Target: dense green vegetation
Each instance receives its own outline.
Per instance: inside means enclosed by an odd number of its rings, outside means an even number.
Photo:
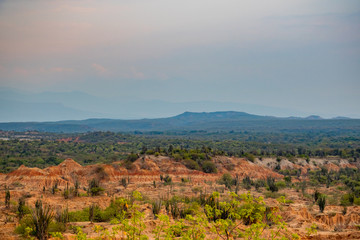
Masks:
[[[156,154],[167,155],[179,160],[184,160],[185,165],[190,168],[210,172],[216,171],[210,160],[213,155],[222,155],[246,157],[251,161],[256,156],[312,157],[337,156],[355,161],[360,157],[360,135],[355,132],[324,132],[315,130],[308,132],[250,132],[246,131],[238,132],[207,132],[203,131],[181,132],[149,132],[145,133],[139,132],[132,133],[94,132],[82,134],[62,134],[30,132],[23,133],[7,132],[1,132],[1,136],[6,137],[10,140],[0,140],[0,172],[8,172],[15,169],[23,164],[30,167],[45,167],[58,164],[66,158],[71,157],[81,164],[108,163],[128,159],[129,154]]]

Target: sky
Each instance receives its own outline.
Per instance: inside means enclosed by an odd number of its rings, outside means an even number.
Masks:
[[[160,100],[175,103],[205,101],[260,105],[328,116],[343,116],[360,117],[360,1],[316,0],[253,0],[249,1],[229,0],[73,0],[0,0],[0,89],[8,89],[30,93],[78,91],[98,97],[119,100],[124,99],[138,101]]]

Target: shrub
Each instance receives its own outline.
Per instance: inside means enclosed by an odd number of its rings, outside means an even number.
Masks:
[[[233,180],[232,176],[228,173],[224,173],[221,178],[220,178],[218,182],[220,183],[218,184],[223,184],[229,189],[231,189],[231,187],[233,184]]]
[[[279,181],[275,183],[276,187],[279,189],[287,188],[286,187],[286,183],[283,181]]]
[[[251,186],[253,183],[249,176],[246,176],[242,181],[245,189],[250,190],[251,188]],[[237,185],[236,183],[235,185]]]
[[[74,197],[78,197],[79,196],[79,192],[80,184],[78,180],[76,180],[75,183],[74,190],[73,195],[74,193]]]
[[[345,206],[349,206],[353,204],[355,200],[355,198],[353,194],[351,193],[346,193],[348,194],[344,194],[341,198],[340,203],[340,205]]]
[[[274,199],[278,198],[282,196],[285,196],[285,194],[276,192],[271,192],[272,191],[268,192],[265,192],[264,195],[265,198],[274,198]]]
[[[5,204],[6,208],[10,208],[10,191],[8,190],[6,190],[5,197]]]
[[[317,190],[315,190],[314,195],[314,201],[317,202],[317,201],[321,195],[321,193]]]
[[[205,161],[202,166],[203,171],[206,173],[217,173],[217,169],[215,164],[211,161]]]
[[[319,207],[321,213],[324,211],[326,203],[326,199],[325,194],[324,196],[323,194],[319,196],[317,203]]]
[[[254,162],[255,160],[255,156],[252,154],[249,153],[245,154],[247,160],[251,162]]]
[[[52,235],[51,233],[65,232],[66,228],[66,227],[65,223],[60,222],[56,222],[52,221],[49,225],[49,230],[48,230],[51,235]]]
[[[271,192],[276,192],[278,191],[278,187],[275,183],[275,179],[271,177],[267,177],[267,183],[268,187]]]
[[[154,216],[158,215],[161,209],[162,203],[161,199],[157,200],[152,202],[152,211],[154,215]]]
[[[127,188],[128,183],[127,182],[126,178],[122,178],[121,181],[121,185],[125,188]]]
[[[23,197],[19,198],[18,204],[17,213],[19,220],[21,220],[26,214],[30,214],[31,213],[29,208],[26,206],[25,205],[25,200]]]
[[[104,191],[104,189],[100,187],[100,183],[96,179],[92,179],[89,184],[89,189],[88,189],[91,196],[95,196],[100,195],[100,193]]]
[[[191,159],[185,159],[184,161],[184,165],[188,168],[194,170],[199,170],[201,169],[198,163],[195,161]]]
[[[136,161],[139,157],[137,154],[133,153],[132,153],[128,155],[126,160],[132,163]]]
[[[172,183],[172,179],[169,175],[165,175],[167,176],[163,177],[164,185],[168,185]]]
[[[19,234],[25,237],[26,233],[28,235],[34,235],[34,232],[32,228],[33,226],[32,221],[32,217],[30,216],[25,216],[19,221],[19,225],[15,228],[15,233]],[[31,229],[31,231],[27,231],[26,229]]]
[[[89,221],[89,209],[87,209],[89,208],[78,211],[71,212],[67,213],[69,214],[69,221],[72,222],[82,222]]]
[[[34,227],[35,234],[39,240],[46,240],[48,237],[48,232],[50,224],[52,221],[54,217],[54,215],[51,208],[47,205],[43,206],[42,202],[38,200],[35,205],[35,209],[32,212],[32,223]]]

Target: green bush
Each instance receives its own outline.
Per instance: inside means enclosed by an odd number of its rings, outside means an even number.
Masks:
[[[202,168],[205,173],[217,173],[217,169],[215,164],[211,161],[206,161],[202,164]]]
[[[282,193],[274,192],[268,191],[270,192],[265,192],[264,197],[267,198],[274,198],[274,199],[278,198],[282,196],[285,196],[286,198],[286,194]]]
[[[326,203],[326,196],[324,195],[320,195],[317,202],[318,205],[321,213],[324,211]]]
[[[286,183],[283,181],[279,181],[275,183],[276,187],[279,189],[287,188],[286,187]]]
[[[49,233],[61,232],[65,232],[66,228],[66,224],[65,224],[61,222],[54,222],[54,221],[50,223],[49,226]]]
[[[201,170],[201,169],[198,163],[195,161],[191,159],[185,159],[184,161],[184,165],[188,168],[194,170]]]
[[[24,217],[19,221],[19,225],[15,228],[15,233],[16,233],[20,235],[25,236],[26,232],[26,228],[33,228],[32,219],[33,218],[29,215],[28,215]],[[31,235],[34,235],[34,233],[32,230]]]
[[[134,153],[132,153],[128,155],[126,160],[130,162],[134,162],[140,157],[136,154]]]
[[[220,179],[218,181],[219,184],[223,184],[229,189],[231,189],[231,187],[233,184],[233,180],[232,176],[228,173],[224,173]]]
[[[360,205],[360,197],[358,198],[354,198],[354,204],[356,205]]]
[[[89,192],[91,196],[97,196],[101,194],[104,190],[100,185],[99,181],[95,179],[92,179],[89,184]]]
[[[84,222],[89,221],[89,209],[87,208],[79,211],[69,212],[69,221],[72,222]]]
[[[271,177],[267,177],[267,183],[268,189],[272,192],[276,192],[278,191],[278,187],[275,183],[275,179]]]
[[[349,206],[353,204],[355,200],[355,198],[353,194],[352,193],[348,193],[343,195],[342,196],[340,201],[340,205],[345,206]]]

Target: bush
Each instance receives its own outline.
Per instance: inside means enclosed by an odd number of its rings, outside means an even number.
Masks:
[[[184,165],[188,168],[194,170],[201,170],[200,166],[199,165],[196,161],[189,159],[185,159],[184,161]]]
[[[249,153],[245,154],[247,160],[251,162],[254,162],[255,160],[255,156],[252,154]]]
[[[136,161],[139,157],[137,154],[133,153],[132,153],[128,155],[126,160],[132,163]]]
[[[15,228],[15,233],[16,233],[20,235],[25,236],[26,232],[26,228],[31,228],[33,227],[32,220],[31,216],[27,215],[29,216],[26,216],[19,221],[19,225]],[[32,229],[30,235],[34,235],[34,233]]]
[[[321,213],[324,211],[326,203],[326,199],[325,195],[320,195],[317,202],[318,205]]]
[[[217,173],[217,169],[215,164],[213,162],[209,161],[205,161],[202,166],[203,171],[206,173]]]
[[[228,173],[224,173],[221,178],[220,178],[218,182],[220,183],[218,184],[223,184],[229,189],[231,189],[231,187],[233,184],[233,180],[232,176]]]
[[[154,201],[152,203],[152,211],[154,215],[154,216],[158,215],[161,209],[162,203],[163,202],[159,199],[160,200]]]
[[[275,183],[276,187],[279,189],[287,188],[286,187],[286,183],[283,181],[279,181]]]
[[[65,232],[66,228],[66,225],[64,223],[60,222],[54,222],[54,221],[49,224],[49,230],[48,230],[50,234],[52,233],[61,232]]]
[[[6,208],[10,208],[10,191],[8,190],[6,190],[5,197],[5,204]]]
[[[41,201],[37,201],[35,205],[35,208],[32,213],[32,224],[34,227],[35,234],[39,240],[46,240],[48,237],[48,233],[49,227],[54,217],[54,215],[51,208],[46,205],[44,207]]]
[[[100,187],[100,183],[96,179],[92,179],[89,184],[89,192],[91,196],[96,196],[100,195],[100,193],[104,191],[104,189]]]
[[[31,213],[30,209],[26,206],[25,205],[25,200],[23,197],[19,198],[18,204],[17,213],[19,220],[21,220],[26,214],[30,214]]]
[[[317,201],[321,195],[321,193],[317,190],[315,190],[314,195],[314,201],[317,202]]]
[[[268,189],[272,192],[276,192],[278,191],[278,187],[275,183],[275,179],[271,177],[267,177],[267,181]]]
[[[69,212],[69,221],[72,222],[84,222],[89,221],[89,209],[87,208],[79,211]]]
[[[271,192],[272,191],[268,192],[265,192],[264,197],[267,198],[272,198],[276,199],[282,196],[286,197],[285,196],[285,194],[276,192]]]
[[[172,183],[172,179],[169,175],[165,175],[167,176],[163,177],[164,185],[168,185]]]
[[[348,194],[344,194],[341,198],[340,203],[340,205],[345,206],[349,206],[353,204],[355,200],[355,198],[353,194],[351,193],[346,193]]]

